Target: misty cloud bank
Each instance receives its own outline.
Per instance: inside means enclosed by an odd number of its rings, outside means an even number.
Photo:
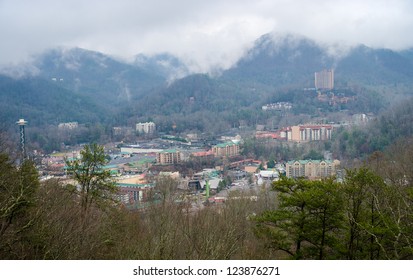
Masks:
[[[344,55],[351,45],[364,44],[371,47],[402,49],[413,46],[413,37],[409,36],[413,26],[413,2],[406,0],[390,1],[380,0],[347,0],[329,1],[325,0],[305,1],[268,0],[258,1],[235,0],[223,1],[216,0],[208,1],[137,1],[131,0],[109,1],[67,1],[41,0],[37,1],[21,0],[22,1],[4,0],[0,2],[0,34],[2,41],[0,56],[0,65],[13,65],[29,59],[31,55],[59,46],[68,48],[77,47],[93,50],[131,61],[138,54],[152,55],[167,52],[179,57],[187,66],[190,72],[211,72],[229,68],[253,46],[255,40],[265,33],[284,34],[290,33],[303,35],[327,47],[332,55]]]

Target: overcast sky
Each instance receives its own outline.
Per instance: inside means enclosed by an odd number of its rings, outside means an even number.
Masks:
[[[228,67],[260,36],[269,32],[299,34],[323,43],[332,43],[344,45],[364,44],[373,47],[383,47],[395,49],[413,47],[413,1],[405,0],[247,0],[118,0],[0,0],[0,64],[17,63],[31,54],[55,47],[81,47],[125,58],[129,58],[139,53],[152,54],[160,52],[169,52],[193,63],[202,71],[215,66]]]

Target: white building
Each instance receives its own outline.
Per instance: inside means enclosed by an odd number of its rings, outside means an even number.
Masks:
[[[66,123],[61,123],[58,125],[58,129],[74,129],[78,128],[78,122],[68,122]]]
[[[137,123],[136,126],[136,130],[138,133],[145,134],[151,134],[155,132],[156,128],[156,126],[154,122],[146,122],[144,123]]]
[[[133,145],[129,146],[121,147],[121,153],[124,154],[145,154],[158,153],[164,150],[160,149],[153,149],[141,148],[137,146],[131,146]]]
[[[292,106],[292,104],[288,102],[276,102],[278,103],[273,103],[264,105],[262,106],[262,110],[266,111],[267,110],[279,110],[277,111],[286,110],[291,110]]]

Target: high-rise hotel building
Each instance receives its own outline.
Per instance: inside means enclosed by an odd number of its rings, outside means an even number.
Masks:
[[[153,134],[155,132],[156,128],[156,127],[155,123],[151,122],[146,122],[144,123],[137,123],[136,126],[136,130],[138,133]]]
[[[305,124],[307,125],[302,125],[287,127],[282,129],[280,134],[281,138],[279,139],[284,139],[288,141],[302,142],[317,141],[331,140],[332,136],[333,126],[325,124]]]
[[[315,72],[315,88],[318,90],[332,90],[334,87],[334,70],[332,69],[328,69],[330,70],[323,70],[319,72]]]

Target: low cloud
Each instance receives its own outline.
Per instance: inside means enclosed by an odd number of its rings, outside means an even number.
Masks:
[[[300,34],[329,46],[331,52],[337,54],[343,53],[350,45],[363,44],[373,47],[401,49],[413,46],[413,39],[410,35],[413,25],[412,13],[413,6],[409,0],[390,1],[382,0],[340,0],[336,1],[318,0],[310,1],[264,0],[258,1],[236,0],[220,1],[216,0],[204,1],[179,0],[175,1],[149,1],[121,0],[117,1],[43,0],[36,1],[24,0],[1,0],[0,5],[0,33],[1,39],[0,64],[5,65],[21,61],[33,54],[56,46],[80,47],[110,54],[127,59],[140,53],[151,54],[169,52],[179,57],[187,63],[192,71],[204,72],[219,68],[228,68],[263,34],[271,32]]]

